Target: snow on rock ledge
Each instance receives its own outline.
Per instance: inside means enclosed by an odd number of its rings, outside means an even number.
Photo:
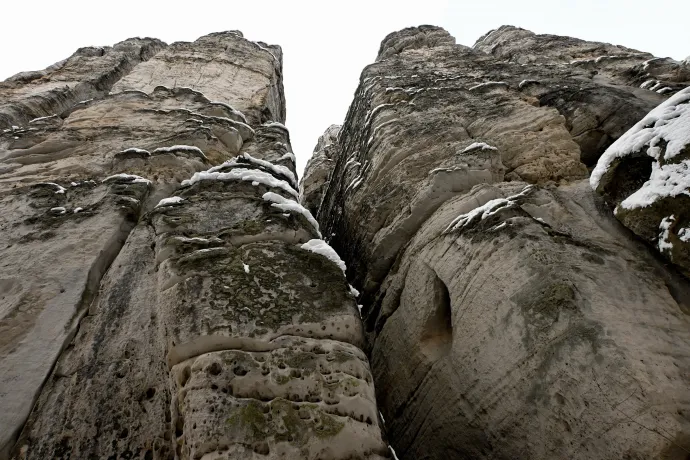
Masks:
[[[318,254],[323,256],[327,258],[333,262],[345,273],[346,267],[345,263],[333,248],[329,244],[324,241],[320,239],[313,239],[301,245],[301,248]]]
[[[590,178],[590,185],[610,203],[616,206],[614,213],[623,224],[655,246],[666,257],[690,274],[690,243],[685,236],[684,230],[690,225],[690,88],[685,88],[658,106],[609,147],[600,159]]]
[[[234,169],[226,172],[213,171],[212,167],[210,171],[197,172],[189,179],[182,182],[182,186],[190,186],[198,182],[206,180],[233,181],[247,181],[258,184],[262,184],[272,188],[278,188],[288,193],[296,199],[300,198],[297,191],[289,184],[285,181],[276,178],[272,175],[263,171],[256,169]]]
[[[310,211],[305,208],[294,200],[291,200],[284,197],[273,192],[266,192],[262,197],[265,201],[270,201],[272,206],[286,212],[294,213],[303,215],[308,222],[312,225],[316,233],[321,237],[321,234],[319,230],[319,225],[310,212]]]

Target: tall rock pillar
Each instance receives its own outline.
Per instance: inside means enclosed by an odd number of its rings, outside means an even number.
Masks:
[[[10,166],[4,173],[5,207],[14,210],[5,228],[15,228],[10,244],[17,252],[15,263],[2,265],[4,270],[19,270],[18,278],[49,280],[58,287],[70,282],[85,287],[80,301],[61,304],[64,320],[46,319],[45,329],[70,328],[51,342],[54,358],[45,358],[47,379],[17,442],[5,440],[14,458],[143,458],[215,459],[292,458],[322,459],[381,458],[389,455],[380,430],[372,377],[363,348],[363,333],[355,298],[345,279],[343,262],[321,238],[317,222],[298,202],[294,157],[285,125],[281,48],[245,40],[237,31],[205,36],[192,43],[174,43],[135,67],[106,94],[48,119],[37,131],[9,126],[3,141],[7,147],[11,136],[25,136],[25,146],[7,152]],[[58,249],[54,264],[43,263],[26,268],[17,261],[28,256],[31,248]],[[74,252],[79,261],[95,252],[97,268],[87,274],[69,269],[80,262],[57,257]],[[0,395],[21,391],[3,379]],[[23,419],[17,418],[1,428],[21,429]],[[18,279],[10,283],[21,297],[24,283]],[[40,339],[48,333],[25,324]],[[26,159],[41,157],[41,169]],[[29,359],[42,356],[31,350],[24,352]]]

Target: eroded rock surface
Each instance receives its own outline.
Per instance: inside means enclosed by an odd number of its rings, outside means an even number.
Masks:
[[[366,68],[343,126],[331,125],[319,140],[300,184],[285,119],[281,47],[247,40],[237,31],[210,34],[190,43],[165,44],[153,39],[129,39],[110,48],[85,48],[46,70],[20,74],[0,84],[0,460],[61,458],[374,460],[393,457],[384,430],[401,459],[687,459],[690,448],[690,249],[688,64],[622,47],[530,32],[508,25],[486,34],[472,48],[460,45],[442,27],[419,26],[392,33],[383,40],[375,63]]]
[[[656,246],[663,255],[680,266],[690,278],[690,88],[679,92],[649,113],[606,151],[593,172],[590,181],[593,188],[615,206],[614,213],[623,224],[644,239]]]
[[[312,214],[316,215],[320,206],[325,192],[329,184],[329,177],[335,164],[335,160],[338,155],[336,151],[337,145],[337,137],[341,127],[338,125],[331,125],[319,139],[313,153],[306,166],[303,178],[300,184],[301,198],[302,203]]]
[[[25,108],[0,137],[0,200],[2,240],[0,333],[0,458],[34,459],[57,458],[306,458],[311,459],[386,458],[389,452],[382,438],[371,372],[363,348],[364,338],[357,305],[337,257],[320,238],[318,223],[298,202],[295,162],[284,120],[281,48],[245,40],[237,31],[209,35],[194,42],[173,44],[126,70],[130,73],[92,101],[66,103],[59,113],[24,124],[37,113]]]
[[[106,95],[115,83],[140,63],[145,61],[166,46],[160,40],[134,38],[118,43],[111,47],[86,47],[80,49],[68,58],[40,71],[21,72],[0,83],[0,128],[9,128],[13,126],[24,126],[33,119],[59,114],[74,107],[78,103]]]
[[[606,203],[591,190],[586,177],[605,151],[669,95],[679,104],[688,82],[687,65],[625,48],[562,37],[544,36],[507,26],[483,36],[473,48],[457,45],[443,29],[425,26],[395,32],[384,39],[376,62],[365,68],[352,104],[332,150],[335,159],[317,215],[323,233],[348,264],[348,278],[360,291],[379,404],[391,442],[401,459],[495,458],[568,459],[652,458],[685,459],[690,449],[688,376],[690,372],[690,282],[614,219]],[[626,194],[650,179],[648,159],[646,168],[629,166]],[[306,169],[304,184],[323,172],[323,168]],[[673,227],[672,238],[679,239],[678,228]],[[682,191],[673,198],[681,206]]]

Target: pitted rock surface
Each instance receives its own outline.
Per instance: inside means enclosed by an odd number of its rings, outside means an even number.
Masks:
[[[8,107],[19,112],[0,133],[1,284],[3,292],[0,325],[0,458],[34,459],[63,458],[238,458],[378,459],[389,457],[379,421],[372,376],[363,348],[364,336],[356,302],[339,263],[329,254],[311,249],[321,236],[315,219],[298,201],[295,161],[286,127],[280,47],[247,41],[237,32],[226,32],[164,47],[152,57],[140,49],[147,62],[125,61],[92,101],[64,100],[59,113],[27,122],[57,105],[35,107],[10,99]],[[76,56],[43,72],[44,81],[63,68],[82,70],[89,85],[104,53],[80,50]],[[228,367],[206,370],[209,359]],[[17,76],[6,85],[18,87]]]

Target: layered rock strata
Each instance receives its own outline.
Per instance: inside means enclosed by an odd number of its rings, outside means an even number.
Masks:
[[[482,37],[473,48],[457,45],[445,30],[428,25],[394,32],[383,40],[376,63],[364,68],[355,97],[331,152],[332,162],[313,161],[306,170],[304,184],[313,176],[326,177],[326,192],[304,190],[303,203],[321,202],[316,214],[324,234],[348,265],[348,277],[359,290],[379,403],[391,441],[401,459],[486,458],[574,459],[647,458],[685,459],[690,451],[690,281],[616,221],[606,203],[591,190],[587,176],[597,162],[620,164],[621,181],[613,171],[600,184],[616,205],[655,177],[651,162],[676,170],[684,155],[667,162],[672,142],[657,132],[634,146],[651,157],[637,168],[638,154],[614,155],[628,130],[671,95],[664,108],[685,104],[688,64],[658,58],[632,49],[540,34],[505,26]],[[675,244],[684,234],[683,197],[689,192],[679,185],[671,204],[660,201],[651,218],[633,215],[630,228],[654,242],[663,216]],[[683,246],[677,245],[671,260],[684,260]],[[687,130],[676,108],[676,127]]]
[[[306,166],[306,171],[310,171],[308,175],[303,177],[300,183],[300,190],[302,198],[302,203],[312,214],[316,214],[321,204],[323,196],[329,185],[329,175],[336,157],[337,137],[340,130],[340,125],[331,125],[319,139],[313,153]]]
[[[281,48],[247,41],[237,32],[226,32],[168,46],[153,42],[160,50],[88,102],[49,102],[37,109],[19,96],[6,96],[8,119],[0,140],[1,279],[3,295],[0,325],[0,426],[2,458],[33,459],[58,458],[289,458],[332,459],[388,457],[388,449],[382,439],[371,372],[362,348],[364,339],[356,302],[343,274],[344,263],[320,237],[317,221],[298,202],[295,160],[284,124]],[[78,52],[67,64],[84,60]],[[54,67],[42,72],[54,79]]]

